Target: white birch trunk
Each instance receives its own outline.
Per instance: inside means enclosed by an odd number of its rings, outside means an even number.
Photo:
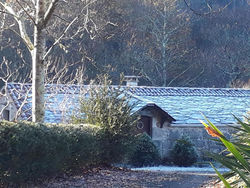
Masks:
[[[44,68],[44,63],[43,59],[44,51],[44,43],[45,37],[43,32],[44,26],[43,24],[45,11],[44,8],[44,0],[37,0],[36,3],[36,17],[35,21],[36,23],[34,26],[34,49],[32,52],[32,105],[32,121],[35,122],[43,122],[44,120],[45,113],[44,104],[44,89],[45,91],[44,82],[44,73],[45,75]]]
[[[15,6],[13,9],[11,1],[0,0],[0,6],[4,8],[7,13],[13,17],[16,21],[18,25],[20,34],[19,36],[21,37],[28,48],[31,54],[32,58],[32,122],[44,122],[45,110],[44,98],[45,90],[45,64],[44,60],[53,47],[57,44],[67,31],[72,24],[79,18],[77,17],[70,22],[67,27],[63,33],[53,45],[45,55],[45,34],[44,32],[56,8],[57,4],[59,0],[34,0],[31,2],[35,5],[35,9],[31,11],[32,13],[28,12],[24,7],[30,3],[24,1],[22,2],[17,2],[18,6],[23,12],[27,16],[31,19],[34,24],[34,42],[32,42],[26,31],[25,21],[26,19],[20,12],[15,11]],[[89,3],[86,6],[92,3],[91,2],[87,2]],[[30,8],[34,6],[29,6]],[[35,15],[35,18],[32,16]]]

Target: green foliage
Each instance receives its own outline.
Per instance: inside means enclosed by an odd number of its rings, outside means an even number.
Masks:
[[[82,98],[81,103],[81,112],[80,116],[73,117],[73,123],[85,123],[98,125],[101,129],[99,136],[98,134],[102,149],[102,157],[103,163],[108,163],[120,162],[123,158],[125,154],[128,150],[128,143],[133,135],[137,119],[138,119],[136,115],[132,115],[133,104],[129,103],[131,96],[127,94],[122,86],[115,87],[111,86],[111,82],[106,75],[104,76],[99,76],[96,82],[96,85],[91,85],[88,91],[89,97]]]
[[[250,130],[250,120],[247,116],[245,122],[241,121],[239,118],[235,117],[235,118],[240,126],[231,126],[238,132],[233,135],[232,140],[229,141],[217,127],[206,118],[208,124],[202,122],[206,129],[210,129],[217,133],[219,139],[218,141],[219,145],[222,142],[225,147],[225,151],[220,154],[212,153],[208,155],[223,165],[231,170],[230,172],[222,175],[217,171],[216,172],[221,180],[222,180],[226,187],[236,186],[237,187],[250,187]]]
[[[197,152],[195,148],[188,137],[184,137],[184,136],[180,139],[176,140],[176,141],[172,150],[171,151],[171,158],[174,164],[178,165],[179,166],[190,166],[197,161],[198,156]]]
[[[128,158],[128,162],[134,166],[138,167],[145,166],[154,165],[159,163],[160,162],[160,158],[159,153],[156,147],[153,143],[151,138],[145,133],[136,135],[132,150]]]
[[[0,183],[9,183],[7,182],[18,183],[25,182],[29,180],[37,180],[44,177],[52,176],[56,174],[67,172],[92,165],[100,162],[98,146],[99,145],[95,137],[100,128],[87,125],[47,125],[24,122],[15,123],[3,121],[4,122],[0,122]]]

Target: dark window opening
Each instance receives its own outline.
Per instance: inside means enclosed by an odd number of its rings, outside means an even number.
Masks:
[[[10,118],[10,111],[8,110],[4,110],[3,113],[3,118],[4,120],[8,120],[9,122]]]
[[[149,136],[152,136],[152,118],[147,116],[141,116],[141,118],[139,122],[138,120],[137,128],[137,132],[140,133],[146,132]]]

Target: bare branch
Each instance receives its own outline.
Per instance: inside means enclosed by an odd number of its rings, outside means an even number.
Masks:
[[[56,5],[59,0],[52,0],[52,1],[49,6],[46,12],[45,12],[43,24],[46,26],[48,22],[53,14],[54,11],[56,7]]]
[[[167,87],[169,87],[172,83],[173,82],[181,76],[190,69],[193,65],[193,64],[190,66],[182,72],[179,74],[168,83]]]
[[[54,14],[52,15],[62,20],[67,23],[69,23],[71,22],[67,20],[56,14]]]
[[[189,84],[200,77],[204,72],[205,70],[206,69],[202,68],[202,71],[196,76],[192,79],[188,80],[184,85],[188,85]]]
[[[34,18],[29,14],[18,0],[16,0],[16,1],[22,9],[26,14],[32,21],[35,25],[36,24]]]
[[[0,12],[5,14],[9,14],[13,16],[13,15],[6,11],[0,10]]]
[[[26,29],[23,18],[17,15],[13,8],[9,6],[5,3],[0,2],[0,5],[11,15],[12,15],[18,24],[20,32],[20,35],[22,39],[25,43],[29,50],[32,51],[34,48],[33,44],[30,39],[26,31]]]
[[[210,11],[212,11],[212,8],[209,3],[208,0],[205,0],[206,4]]]
[[[23,98],[24,97],[23,101],[16,113],[15,119],[17,120],[20,115],[21,117],[21,113],[23,112],[23,109],[24,105],[28,103],[28,101],[29,95],[28,95],[32,88],[30,87],[28,91],[24,94],[22,93],[20,97]]]
[[[57,43],[58,44],[63,37],[67,32],[71,26],[78,18],[77,16],[76,18],[75,18],[70,22],[61,35],[53,44],[48,50],[44,56],[43,55],[43,60],[45,60],[45,59],[54,47]]]
[[[202,16],[206,16],[212,14],[221,12],[229,6],[233,1],[234,0],[230,0],[226,5],[221,8],[217,9],[219,10],[212,11],[212,7],[210,5],[207,1],[208,0],[204,0],[206,1],[206,4],[209,9],[209,11],[207,12],[200,12],[192,8],[191,5],[186,1],[188,0],[183,0],[186,5],[191,11],[197,15]]]
[[[16,19],[17,23],[18,23],[21,36],[26,45],[31,52],[34,48],[34,46],[29,37],[26,31],[26,28],[24,24],[24,21],[20,18],[21,19]]]

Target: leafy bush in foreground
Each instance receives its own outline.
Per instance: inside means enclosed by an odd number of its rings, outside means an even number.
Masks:
[[[0,182],[12,182],[16,183],[25,182],[29,180],[36,180],[45,177],[51,176],[60,173],[78,169],[90,165],[95,164],[100,162],[98,144],[95,136],[100,129],[96,127],[83,125],[45,125],[36,123],[24,122],[15,123],[3,121],[0,124]]]
[[[121,162],[128,151],[129,147],[129,141],[133,139],[134,135],[134,131],[137,119],[137,115],[132,115],[133,104],[130,103],[131,96],[127,94],[124,88],[120,86],[113,87],[110,80],[108,79],[107,74],[103,76],[99,76],[97,82],[89,88],[88,92],[89,96],[81,99],[81,105],[80,109],[81,113],[73,117],[73,123],[84,123],[98,125],[101,129],[99,136],[99,139],[103,153],[101,154],[103,163],[109,164],[116,162]]]
[[[190,140],[186,137],[182,137],[181,139],[176,140],[176,141],[173,148],[170,153],[173,163],[179,166],[190,166],[197,161],[198,155],[196,150]]]
[[[219,177],[227,188],[231,188],[231,185],[235,187],[250,187],[250,118],[246,116],[246,121],[244,122],[239,119],[235,117],[237,121],[240,126],[232,127],[238,132],[232,136],[234,137],[230,142],[217,127],[206,118],[208,123],[202,122],[205,127],[207,131],[211,136],[219,138],[218,142],[223,144],[226,148],[224,153],[220,154],[212,153],[209,155],[214,159],[219,162],[224,166],[230,169],[231,171],[222,175],[216,169],[212,164],[211,164],[214,169]]]
[[[160,161],[160,157],[158,151],[151,138],[145,133],[141,134],[140,134],[136,137],[134,142],[132,151],[128,158],[129,163],[137,167],[154,165],[159,163]]]

